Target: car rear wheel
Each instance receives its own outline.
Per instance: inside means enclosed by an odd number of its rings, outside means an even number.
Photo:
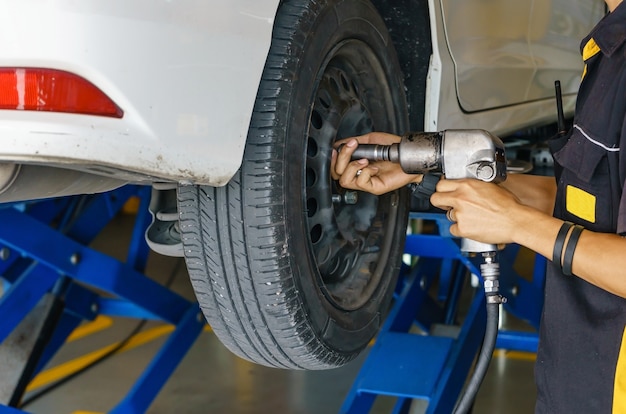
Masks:
[[[293,369],[325,369],[341,366],[359,354],[378,331],[393,294],[404,242],[408,207],[406,190],[379,196],[342,189],[330,178],[331,149],[336,140],[377,130],[400,133],[407,129],[407,111],[401,72],[384,23],[369,0],[298,0],[282,2],[276,16],[273,40],[259,88],[241,168],[225,187],[180,186],[178,197],[182,240],[192,284],[206,317],[218,337],[231,351],[243,358],[263,365]]]

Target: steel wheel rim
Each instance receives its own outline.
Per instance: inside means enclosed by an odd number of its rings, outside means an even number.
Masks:
[[[366,133],[375,130],[390,130],[389,120],[393,113],[393,103],[384,70],[374,52],[364,43],[357,40],[350,40],[337,45],[329,55],[319,77],[310,117],[306,151],[305,174],[306,188],[305,192],[306,220],[311,251],[318,270],[317,281],[320,289],[331,304],[344,311],[356,310],[369,302],[383,282],[382,277],[385,270],[382,265],[388,255],[394,234],[393,224],[397,206],[397,193],[378,197],[368,193],[348,191],[340,187],[330,176],[330,155],[335,140]],[[383,103],[373,101],[375,97],[382,97]],[[362,69],[363,64],[370,68],[366,71]]]

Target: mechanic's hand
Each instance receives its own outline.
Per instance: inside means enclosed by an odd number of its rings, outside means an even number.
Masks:
[[[448,214],[448,218],[454,222],[450,228],[451,235],[467,238],[489,244],[504,244],[511,243],[515,231],[518,225],[515,219],[520,208],[524,208],[517,197],[509,191],[495,184],[473,179],[467,179],[449,180],[443,179],[438,182],[435,193],[431,196],[430,200],[433,205],[444,210],[451,210]]]
[[[331,175],[343,188],[357,190],[366,191],[376,195],[380,195],[402,187],[413,182],[419,183],[423,175],[411,175],[404,173],[399,164],[386,161],[371,162],[366,159],[351,161],[351,155],[359,144],[374,144],[387,145],[400,142],[401,138],[396,135],[385,133],[373,132],[365,135],[344,139],[336,142],[335,148],[342,144],[346,144],[342,147],[340,154],[333,148],[331,162]]]

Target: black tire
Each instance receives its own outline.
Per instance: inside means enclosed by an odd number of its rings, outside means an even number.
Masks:
[[[228,184],[223,188],[187,186],[179,187],[179,205],[182,239],[192,284],[206,317],[218,337],[234,354],[259,364],[290,369],[324,369],[338,367],[353,359],[378,331],[391,300],[402,255],[408,211],[406,191],[397,191],[380,197],[358,192],[355,205],[354,194],[340,189],[328,174],[334,140],[375,130],[402,133],[408,128],[406,104],[399,64],[382,20],[369,0],[298,0],[282,2],[277,13],[272,44],[259,88],[241,168]]]

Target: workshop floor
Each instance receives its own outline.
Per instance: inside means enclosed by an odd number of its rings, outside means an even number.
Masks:
[[[268,413],[297,414],[337,413],[367,353],[349,365],[336,370],[316,372],[286,371],[267,368],[246,362],[234,356],[224,348],[209,329],[205,329],[149,409],[149,413],[203,413],[264,414]],[[46,414],[94,413],[107,412],[119,402],[162,344],[170,331],[167,326],[157,323],[148,323],[139,335],[117,354],[72,380],[32,401],[24,408],[27,412]],[[535,392],[533,377],[534,356],[530,354],[497,352],[491,363],[488,375],[481,388],[474,409],[477,414],[513,414],[533,412]],[[138,321],[130,319],[99,317],[96,321],[85,327],[59,353],[31,386],[26,401],[51,384],[69,374],[78,366],[102,349],[121,340],[134,329]],[[176,273],[172,289],[191,299],[192,295],[182,260],[152,254],[146,274],[161,281]],[[117,257],[123,257],[123,238],[132,222],[132,216],[122,216],[114,222],[97,241],[96,247]],[[371,413],[390,413],[393,401],[379,397]],[[412,411],[417,414],[423,412],[423,404],[415,404]]]

